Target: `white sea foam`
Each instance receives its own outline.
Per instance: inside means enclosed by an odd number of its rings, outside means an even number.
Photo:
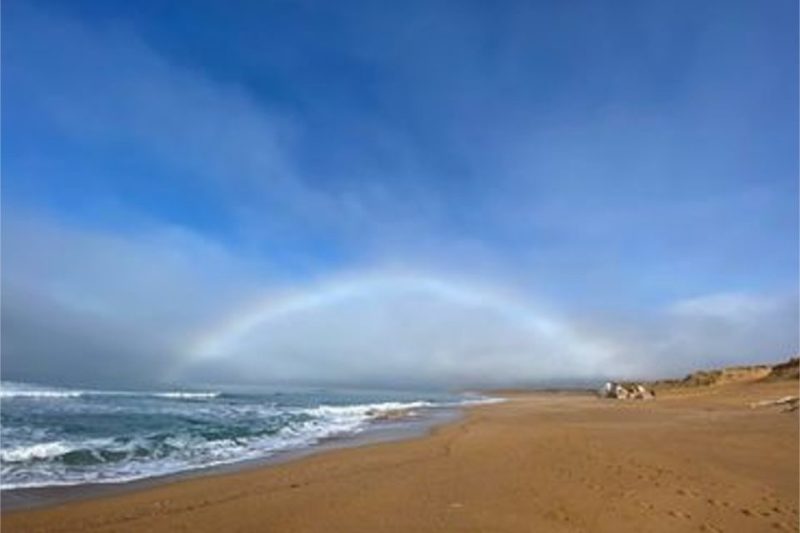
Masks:
[[[40,398],[44,399],[59,398],[74,398],[83,396],[84,393],[76,391],[0,391],[0,398]]]
[[[490,397],[485,397],[481,396],[483,397],[467,398],[457,403],[457,405],[465,406],[474,405],[481,405],[501,403],[508,401],[504,398]]]
[[[219,397],[222,393],[218,392],[198,392],[176,391],[171,392],[156,393],[144,394],[160,398],[173,399],[211,399]]]
[[[417,401],[415,402],[387,402],[339,406],[337,405],[326,405],[324,404],[314,408],[307,409],[308,413],[315,416],[328,417],[335,419],[369,419],[379,417],[384,414],[403,411],[410,411],[421,408],[433,406],[434,404],[424,401]]]
[[[41,398],[45,399],[54,398],[71,398],[80,397],[85,391],[56,388],[43,387],[32,385],[9,382],[2,382],[0,385],[0,398]]]
[[[38,399],[77,398],[92,396],[123,396],[152,397],[168,399],[213,399],[219,397],[222,393],[214,391],[127,391],[83,390],[50,387],[10,382],[1,382],[0,387],[0,399],[11,399],[15,398]]]
[[[35,460],[51,459],[60,456],[73,450],[73,447],[64,442],[57,441],[53,442],[40,443],[26,446],[21,446],[0,450],[0,460],[7,463],[16,462],[25,462]]]

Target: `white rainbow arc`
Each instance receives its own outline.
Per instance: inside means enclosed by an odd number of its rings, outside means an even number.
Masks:
[[[527,328],[531,328],[541,335],[555,336],[566,333],[563,325],[537,312],[530,307],[486,289],[446,282],[436,278],[413,276],[381,276],[346,280],[320,285],[297,292],[279,296],[269,295],[239,309],[222,321],[207,329],[190,344],[188,355],[193,360],[213,359],[231,355],[238,341],[258,328],[280,318],[293,314],[334,305],[352,298],[384,292],[414,291],[427,293],[454,303],[469,307],[488,309],[501,314]]]

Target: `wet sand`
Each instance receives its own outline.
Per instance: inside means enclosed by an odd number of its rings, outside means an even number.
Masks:
[[[472,408],[464,418],[417,439],[330,451],[288,463],[170,483],[138,491],[40,509],[3,512],[2,531],[182,531],[346,532],[541,531],[551,532],[798,531],[798,411],[784,413],[779,406],[750,407],[750,403],[797,394],[797,380],[663,391],[655,401],[622,402],[573,393],[508,393],[509,402]]]

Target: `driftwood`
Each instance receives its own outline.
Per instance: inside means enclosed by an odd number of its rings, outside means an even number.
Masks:
[[[787,406],[781,412],[788,412],[797,410],[800,405],[800,398],[796,396],[786,396],[776,400],[767,400],[751,403],[749,408],[755,408],[771,406],[777,406],[782,405]]]

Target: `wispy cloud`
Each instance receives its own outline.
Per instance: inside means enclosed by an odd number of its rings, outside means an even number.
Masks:
[[[282,245],[323,241],[347,247],[347,242],[375,243],[388,234],[403,238],[418,227],[418,219],[432,217],[438,201],[425,191],[421,182],[410,183],[406,178],[415,172],[417,181],[425,171],[418,166],[412,143],[398,130],[368,115],[359,116],[347,145],[317,130],[294,107],[268,102],[239,82],[215,79],[201,68],[179,64],[156,51],[124,24],[111,23],[102,27],[89,26],[55,9],[49,12],[20,3],[10,10],[9,40],[15,44],[5,66],[8,83],[6,99],[36,117],[74,145],[112,153],[121,148],[133,159],[155,160],[162,173],[142,180],[176,181],[186,196],[210,196],[217,199],[216,207],[231,220],[237,238],[247,241],[279,241]],[[313,162],[324,155],[340,164],[321,168]],[[114,176],[103,176],[95,179],[112,181]],[[338,146],[332,155],[326,144]],[[26,35],[40,35],[36,41]]]
[[[111,149],[121,144],[136,152],[158,158],[175,175],[202,181],[188,185],[188,190],[207,188],[225,195],[232,204],[254,208],[247,198],[265,203],[282,198],[281,209],[307,209],[323,213],[327,199],[304,184],[288,155],[292,151],[295,127],[289,114],[258,101],[238,84],[210,80],[200,69],[170,63],[124,26],[110,25],[101,29],[88,27],[55,11],[49,13],[23,5],[12,7],[10,31],[15,46],[6,67],[12,91],[9,97],[42,114],[65,135],[83,143]],[[25,34],[39,34],[41,39],[34,42],[24,38]]]

